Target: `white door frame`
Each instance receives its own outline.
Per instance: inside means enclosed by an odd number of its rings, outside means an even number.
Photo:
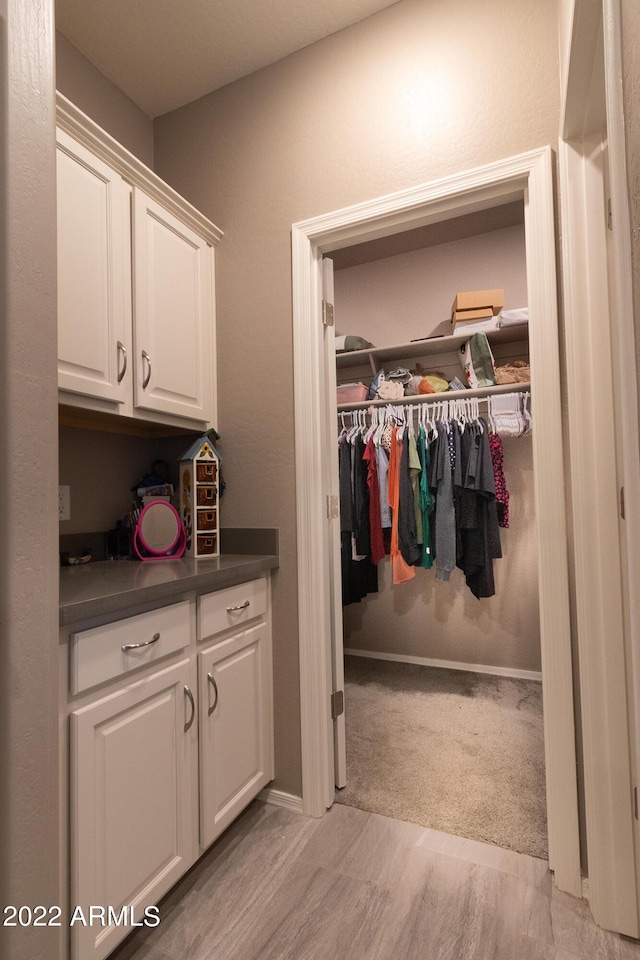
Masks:
[[[547,147],[302,222],[292,226],[293,320],[299,618],[303,811],[321,817],[333,799],[333,732],[329,706],[331,690],[331,632],[329,539],[325,479],[322,442],[327,417],[335,407],[335,397],[329,394],[324,373],[327,361],[322,321],[322,255],[343,247],[518,199],[524,199],[532,377],[533,444],[540,609],[550,863],[558,888],[579,896],[581,892],[569,600],[567,535],[559,362],[552,161],[552,151]]]
[[[618,0],[575,0],[559,147],[560,186],[563,233],[564,310],[575,567],[577,633],[580,675],[585,794],[585,824],[588,856],[589,898],[594,920],[604,927],[638,937],[638,884],[635,852],[638,842],[633,813],[633,783],[638,764],[633,707],[640,691],[640,548],[636,539],[640,524],[640,459],[638,447],[638,390],[634,343],[631,249],[621,90],[620,16]],[[612,225],[608,244],[606,216],[605,150],[608,156]],[[619,489],[624,486],[625,520],[620,520]]]

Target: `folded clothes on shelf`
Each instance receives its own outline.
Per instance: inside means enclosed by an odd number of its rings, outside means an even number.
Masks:
[[[499,316],[499,320],[502,327],[524,323],[528,322],[528,307],[506,310],[502,310]]]

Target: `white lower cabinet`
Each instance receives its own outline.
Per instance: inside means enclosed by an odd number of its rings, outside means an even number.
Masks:
[[[272,677],[268,579],[260,579],[176,603],[113,622],[64,633],[67,714],[69,718],[69,887],[71,960],[103,960],[135,926],[157,926],[156,905],[206,848],[273,777]]]
[[[266,624],[262,623],[213,644],[198,654],[198,671],[200,723],[200,836],[202,849],[207,847],[273,777],[273,758],[272,754],[270,654]]]
[[[129,908],[128,922],[122,926],[100,922],[85,925],[79,914],[72,928],[72,956],[81,960],[86,957],[104,958],[131,929],[131,920],[142,922],[145,909],[159,900],[194,861],[194,813],[197,808],[192,771],[197,748],[196,709],[192,690],[192,663],[184,660],[71,713],[71,903],[82,910],[87,921],[96,907],[120,913],[123,905]]]

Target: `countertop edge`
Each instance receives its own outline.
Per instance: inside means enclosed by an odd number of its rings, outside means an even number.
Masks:
[[[101,582],[106,569],[101,562],[83,569],[75,568],[69,578],[76,576],[79,586],[86,588],[95,584],[94,595],[73,597],[73,584],[62,589],[59,611],[59,626],[66,626],[94,618],[112,614],[117,615],[137,606],[174,599],[189,593],[214,591],[249,580],[279,566],[279,557],[275,555],[225,555],[222,566],[212,561],[193,561],[184,571],[182,562],[165,561],[172,564],[174,578],[155,583],[142,584],[135,582],[140,571],[151,570],[154,564],[136,564],[120,561],[104,561],[108,563],[127,564],[119,568],[131,582],[107,590]]]

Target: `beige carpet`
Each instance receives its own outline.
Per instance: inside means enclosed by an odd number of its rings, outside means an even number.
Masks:
[[[345,658],[345,698],[347,741],[347,787],[335,793],[337,802],[546,859],[547,853],[542,690],[539,682],[349,656]]]

